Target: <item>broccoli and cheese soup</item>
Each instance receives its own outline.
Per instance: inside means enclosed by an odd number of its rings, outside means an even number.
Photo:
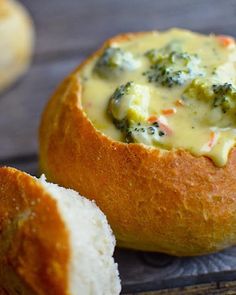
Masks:
[[[236,50],[234,38],[214,35],[207,36],[179,29],[173,29],[165,32],[151,32],[137,35],[129,40],[115,43],[105,49],[100,55],[85,66],[80,76],[82,87],[82,105],[85,112],[95,127],[104,134],[114,140],[130,143],[139,143],[164,150],[185,149],[197,156],[204,155],[212,159],[216,165],[222,166],[226,164],[230,149],[235,145],[236,137]]]

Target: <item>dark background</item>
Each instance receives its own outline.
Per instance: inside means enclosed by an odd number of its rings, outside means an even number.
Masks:
[[[35,174],[37,173],[37,131],[41,112],[46,102],[58,83],[87,56],[100,46],[105,39],[122,32],[151,30],[155,29],[162,30],[172,27],[182,27],[204,33],[226,34],[236,36],[236,0],[160,0],[132,0],[128,1],[114,0],[22,0],[21,2],[28,8],[34,20],[36,29],[36,42],[34,59],[30,71],[7,91],[0,96],[0,165],[11,165]],[[123,291],[131,292],[160,289],[202,283],[209,283],[205,289],[192,294],[225,294],[228,285],[220,282],[227,280],[236,280],[236,249],[232,248],[221,253],[204,257],[186,258],[176,258],[165,255],[143,253],[134,251],[120,250],[116,251],[116,258],[119,263],[123,285]],[[187,294],[185,290],[181,289],[173,294]],[[232,294],[236,294],[235,288]]]

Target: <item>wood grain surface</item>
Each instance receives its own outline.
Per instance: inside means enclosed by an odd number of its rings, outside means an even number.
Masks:
[[[10,165],[26,171],[37,176],[37,131],[41,112],[46,102],[60,80],[74,68],[107,38],[115,34],[122,32],[156,29],[165,29],[174,26],[187,28],[205,33],[211,32],[236,36],[236,0],[230,0],[160,0],[132,0],[128,1],[114,0],[39,0],[21,0],[28,7],[35,21],[37,38],[34,61],[30,71],[10,89],[0,96],[0,165]],[[236,248],[231,248],[220,253],[202,257],[188,258],[177,258],[160,254],[117,249],[115,256],[119,264],[123,288],[123,293],[148,295],[161,294],[236,294]]]
[[[169,289],[156,291],[146,292],[142,292],[138,294],[140,295],[167,295],[165,294],[174,295],[182,295],[180,294],[189,295],[220,295],[218,294],[231,295],[236,294],[236,282],[222,282],[218,283],[213,283],[201,284],[193,286],[184,287]],[[134,295],[134,293],[130,294],[126,294],[129,295]]]

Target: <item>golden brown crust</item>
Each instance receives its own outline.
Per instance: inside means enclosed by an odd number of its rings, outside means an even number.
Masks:
[[[34,178],[13,168],[0,168],[0,270],[0,286],[7,291],[10,295],[17,294],[16,290],[20,290],[20,294],[61,295],[68,295],[68,267],[70,255],[69,250],[70,249],[68,232],[58,210],[56,202],[52,198]]]
[[[236,244],[236,148],[231,151],[227,165],[222,168],[216,167],[211,160],[204,156],[196,157],[183,150],[179,150],[162,153],[156,148],[149,148],[140,144],[128,144],[112,140],[96,130],[84,113],[81,106],[81,87],[78,76],[81,69],[102,51],[103,47],[113,42],[121,42],[128,38],[134,38],[136,34],[129,34],[115,37],[105,43],[102,48],[86,61],[62,83],[49,102],[43,114],[40,129],[40,158],[41,168],[46,174],[49,179],[66,187],[72,188],[91,199],[95,199],[99,206],[107,216],[120,246],[152,251],[159,251],[181,256],[192,255],[199,255],[214,252],[229,246]]]

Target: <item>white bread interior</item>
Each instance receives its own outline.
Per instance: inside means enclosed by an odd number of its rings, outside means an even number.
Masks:
[[[71,295],[76,295],[80,294],[87,295],[116,295],[120,293],[121,288],[117,265],[112,256],[114,252],[115,240],[110,227],[105,216],[93,201],[92,202],[81,196],[73,190],[64,188],[54,184],[47,182],[43,175],[39,180],[47,192],[56,200],[58,208],[69,232],[71,247],[71,256],[69,270],[69,289]]]

